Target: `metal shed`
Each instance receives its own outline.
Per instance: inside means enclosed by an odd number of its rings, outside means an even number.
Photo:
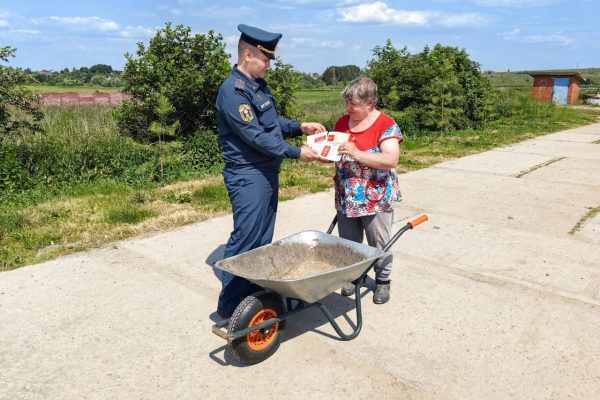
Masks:
[[[540,71],[538,72],[528,72],[534,79],[532,94],[533,99],[549,103],[553,102],[557,104],[577,104],[581,85],[585,80],[578,72],[564,72]]]

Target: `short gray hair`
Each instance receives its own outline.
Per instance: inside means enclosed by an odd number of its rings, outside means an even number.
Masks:
[[[377,86],[372,79],[364,76],[360,76],[349,83],[342,92],[342,98],[346,101],[358,101],[364,104],[365,103],[372,102],[374,107],[378,100],[378,90]]]
[[[244,40],[240,37],[239,41],[238,42],[238,59],[242,54],[245,49],[249,49],[255,55],[260,53],[260,50],[258,49],[253,45]]]

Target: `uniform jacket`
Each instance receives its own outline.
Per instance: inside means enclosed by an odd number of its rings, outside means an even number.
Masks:
[[[218,130],[226,168],[250,172],[271,172],[279,170],[283,158],[298,158],[300,154],[300,148],[284,141],[283,137],[293,137],[301,135],[300,123],[280,116],[276,108],[275,100],[263,79],[252,80],[234,66],[232,71],[220,87],[216,102],[216,107],[218,114]]]

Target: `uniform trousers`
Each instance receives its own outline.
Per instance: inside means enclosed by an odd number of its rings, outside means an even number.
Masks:
[[[224,180],[232,206],[234,226],[225,248],[225,257],[231,257],[270,243],[273,237],[278,201],[278,171],[260,172],[256,171],[242,172],[226,168],[223,173]],[[222,288],[218,302],[218,308],[220,312],[226,315],[233,313],[238,304],[248,295],[262,289],[243,278],[235,276],[223,271],[222,280]]]

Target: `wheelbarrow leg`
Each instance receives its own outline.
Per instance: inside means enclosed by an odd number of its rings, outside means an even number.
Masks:
[[[356,325],[351,334],[344,333],[335,320],[331,314],[326,306],[319,302],[316,303],[321,311],[329,321],[332,326],[341,339],[348,341],[353,339],[357,337],[361,330],[362,326],[362,312],[360,290],[360,285],[355,285],[355,298],[356,320]],[[364,277],[361,277],[357,282],[361,281]]]

